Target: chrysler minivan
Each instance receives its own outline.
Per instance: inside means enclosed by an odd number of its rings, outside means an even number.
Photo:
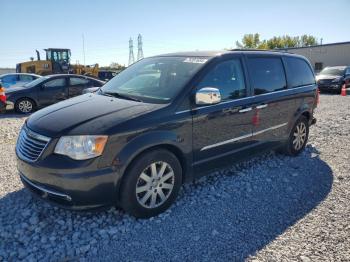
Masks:
[[[71,209],[87,209],[113,205],[119,206],[133,216],[142,218],[154,216],[164,211],[174,202],[182,184],[206,174],[211,170],[266,150],[276,149],[292,156],[299,154],[304,148],[308,140],[309,126],[316,122],[313,113],[317,104],[318,96],[314,73],[308,61],[302,56],[282,52],[234,50],[218,52],[190,52],[161,55],[140,60],[109,81],[96,92],[79,96],[45,108],[31,115],[21,129],[16,146],[19,173],[24,185],[41,198]]]

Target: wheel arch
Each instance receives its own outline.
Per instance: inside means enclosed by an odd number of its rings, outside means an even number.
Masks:
[[[34,109],[38,107],[38,105],[37,101],[33,98],[29,96],[22,96],[16,99],[14,104],[16,108],[18,102],[24,99],[25,99],[29,100],[33,102]]]
[[[311,113],[308,111],[304,111],[303,114],[302,112],[300,116],[305,116],[307,119],[309,121],[311,117]]]
[[[174,138],[173,135],[161,132],[156,139],[154,135],[150,136],[143,136],[131,142],[121,150],[117,157],[118,161],[122,162],[121,168],[119,169],[120,173],[120,176],[116,184],[116,189],[118,193],[118,202],[120,199],[120,189],[122,182],[130,167],[137,158],[144,154],[153,150],[159,149],[163,149],[168,151],[175,155],[179,161],[182,169],[182,183],[192,181],[193,177],[192,170],[188,156],[189,153],[186,154],[180,147],[171,137]],[[164,141],[164,137],[169,138]],[[155,139],[159,142],[151,141]],[[152,139],[147,139],[147,137],[150,138]]]

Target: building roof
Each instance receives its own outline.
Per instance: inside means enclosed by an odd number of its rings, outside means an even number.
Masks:
[[[346,41],[348,42],[342,42],[332,43],[316,45],[311,46],[295,47],[281,48],[277,50],[284,50],[299,49],[310,48],[319,47],[332,46],[343,45],[350,44],[350,41]]]
[[[285,54],[287,53],[283,50],[273,50],[253,49],[233,49],[231,50],[208,51],[199,51],[179,52],[157,55],[154,57],[174,56],[185,57],[213,57],[228,54],[239,53],[243,53],[265,54],[269,54],[273,55],[280,54]]]

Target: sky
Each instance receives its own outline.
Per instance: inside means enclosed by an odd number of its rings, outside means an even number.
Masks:
[[[350,0],[311,0],[249,1],[217,0],[213,1],[203,0],[129,0],[125,1],[101,0],[97,1],[89,0],[34,0],[30,1],[22,0],[0,0],[0,67],[7,67],[14,68],[17,62],[28,61],[30,57],[36,57],[35,50],[39,50],[44,58],[44,48],[52,47],[70,48],[72,53],[71,62],[83,62],[83,34],[85,41],[85,58],[86,64],[99,63],[100,67],[115,62],[127,65],[129,54],[128,41],[131,36],[134,41],[134,54],[137,58],[137,37],[140,32],[143,38],[143,51],[145,57],[165,53],[180,51],[209,50],[218,50],[235,47],[235,42],[241,40],[244,34],[251,33],[259,33],[263,39],[286,34],[293,36],[305,34],[311,34],[327,43],[350,41],[348,16],[350,8]]]

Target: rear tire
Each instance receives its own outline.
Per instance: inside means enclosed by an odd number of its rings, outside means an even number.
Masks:
[[[161,149],[156,149],[145,153],[144,153],[131,163],[123,179],[121,187],[121,206],[126,212],[135,217],[140,218],[147,218],[158,215],[166,210],[175,201],[182,183],[182,168],[180,163],[176,156],[167,150]]]
[[[21,98],[16,102],[15,107],[16,112],[24,114],[28,114],[33,112],[35,108],[35,104],[34,101],[28,98]]]
[[[287,155],[292,156],[296,156],[301,153],[304,149],[307,143],[309,134],[309,125],[308,120],[305,116],[301,116],[296,122],[292,129],[288,139],[286,142],[279,151],[284,154]]]

